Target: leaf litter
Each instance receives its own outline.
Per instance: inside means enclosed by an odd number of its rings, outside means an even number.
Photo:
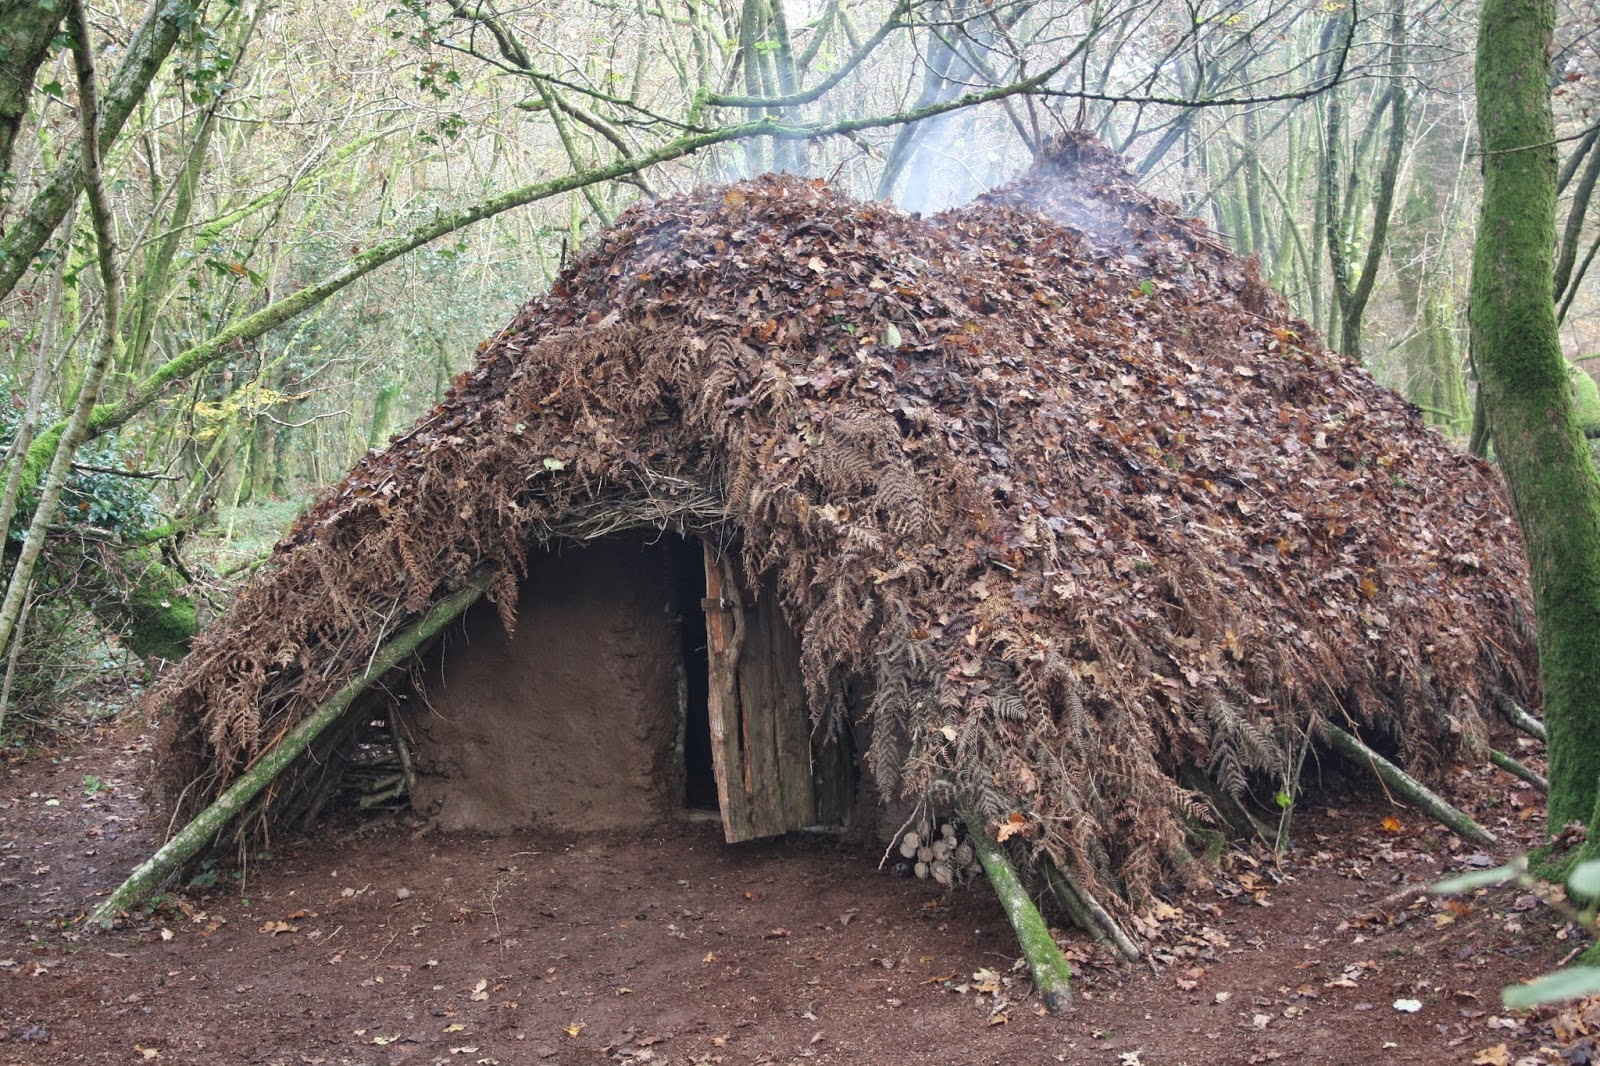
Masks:
[[[1114,905],[1201,877],[1186,823],[1227,824],[1218,799],[1278,794],[1322,716],[1350,725],[1423,777],[1483,755],[1494,700],[1533,702],[1533,646],[1521,544],[1498,478],[1425,427],[1417,411],[1324,347],[1206,227],[1137,190],[1118,160],[1097,141],[1072,133],[1056,140],[1026,175],[966,207],[928,220],[843,197],[822,182],[773,175],[634,207],[483,349],[440,405],[309,507],[227,612],[148,696],[169,713],[160,756],[165,800],[192,814],[258,753],[357,672],[382,636],[473,575],[486,572],[505,624],[514,624],[520,566],[528,551],[642,524],[737,536],[747,576],[775,575],[782,609],[800,635],[811,712],[822,719],[846,706],[845,679],[865,679],[872,696],[850,712],[874,723],[866,762],[884,795],[966,797],[1016,844],[1070,865]],[[248,813],[263,833],[300,808],[289,785]]]

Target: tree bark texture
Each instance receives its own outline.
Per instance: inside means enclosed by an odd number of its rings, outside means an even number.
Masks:
[[[65,10],[63,5],[37,0],[0,0],[0,174],[10,169],[17,134],[26,114],[36,75],[60,26]]]
[[[1472,344],[1490,435],[1509,485],[1526,544],[1538,630],[1541,682],[1550,753],[1548,827],[1554,833],[1571,821],[1588,822],[1594,813],[1600,772],[1600,482],[1577,423],[1570,382],[1560,347],[1553,292],[1557,158],[1548,81],[1555,0],[1486,0],[1482,10],[1476,61],[1477,105],[1483,152],[1484,190],[1474,259],[1471,302]]]

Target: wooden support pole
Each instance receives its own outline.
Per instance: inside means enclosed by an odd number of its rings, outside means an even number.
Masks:
[[[115,891],[89,913],[88,923],[108,928],[118,913],[133,905],[164,882],[220,831],[331,724],[336,721],[371,683],[391,670],[478,599],[490,580],[485,575],[435,603],[420,619],[379,648],[372,656],[365,669],[287,733],[246,772],[236,779],[217,799],[140,866]]]
[[[397,705],[391,703],[388,709],[388,721],[392,736],[392,741],[403,777],[406,795],[410,797],[415,795],[416,779],[414,767],[409,745],[405,736]]]
[[[1052,893],[1058,904],[1077,926],[1097,943],[1109,948],[1116,948],[1108,933],[1100,926],[1081,899],[1068,886],[1055,864],[1046,860],[1040,864]]]
[[[987,876],[994,888],[1021,947],[1044,1005],[1052,1013],[1059,1013],[1070,1004],[1070,967],[1002,848],[987,835],[982,820],[968,810],[962,814],[968,830],[968,837]]]
[[[1547,741],[1547,734],[1544,724],[1533,716],[1508,696],[1501,696],[1496,700],[1502,713],[1511,724],[1542,741]]]
[[[1060,867],[1046,859],[1042,864],[1046,878],[1057,901],[1094,940],[1116,951],[1129,962],[1141,962],[1142,954],[1137,946],[1108,912],[1069,870]]]
[[[1322,729],[1336,750],[1354,762],[1366,764],[1385,785],[1397,792],[1413,805],[1438,821],[1462,838],[1484,846],[1497,844],[1496,838],[1467,815],[1447,802],[1351,734],[1330,723],[1323,723]]]
[[[1494,765],[1531,784],[1547,793],[1549,788],[1547,779],[1511,756],[1507,754],[1491,748],[1489,752],[1490,760]]]

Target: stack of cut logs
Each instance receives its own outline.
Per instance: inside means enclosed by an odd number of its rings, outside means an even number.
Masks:
[[[964,883],[979,873],[981,868],[972,845],[963,838],[962,827],[958,820],[943,820],[934,832],[925,834],[908,830],[900,840],[899,851],[911,873],[919,879],[931,878],[942,885],[949,886],[958,882]]]
[[[344,793],[355,796],[357,808],[362,810],[405,806],[408,791],[406,778],[398,755],[392,751],[375,754],[363,753],[366,757],[352,760],[345,770],[339,786]]]
[[[356,740],[352,757],[345,768],[340,781],[341,791],[356,798],[356,807],[361,810],[392,810],[406,808],[414,783],[414,773],[409,746],[398,732],[392,719],[387,721],[375,719],[368,722]]]

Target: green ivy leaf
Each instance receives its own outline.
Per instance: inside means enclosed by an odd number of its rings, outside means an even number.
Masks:
[[[1585,899],[1600,899],[1600,861],[1591,860],[1578,864],[1566,881],[1571,895]]]
[[[1469,872],[1430,886],[1429,892],[1434,895],[1459,895],[1480,888],[1503,884],[1515,879],[1527,869],[1527,860],[1525,856],[1521,856],[1511,862],[1492,869]]]
[[[1600,967],[1579,966],[1560,970],[1543,976],[1523,985],[1508,986],[1502,990],[1502,1002],[1507,1009],[1524,1010],[1535,1006],[1588,997],[1600,992]]]

